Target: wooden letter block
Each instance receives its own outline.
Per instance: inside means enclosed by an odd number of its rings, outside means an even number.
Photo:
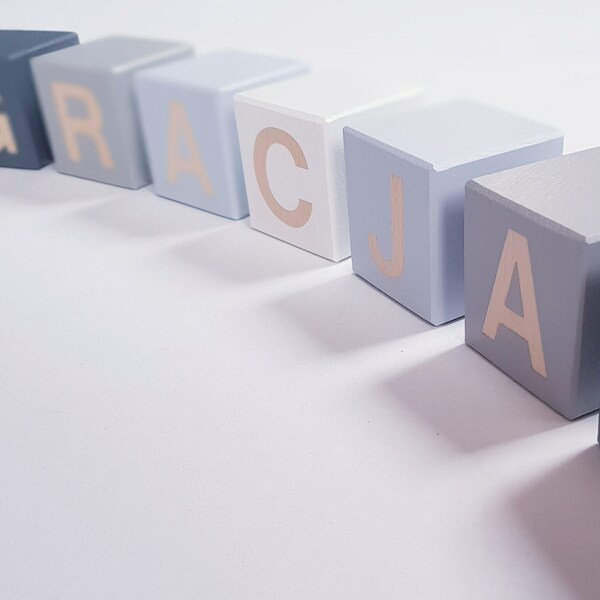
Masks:
[[[340,71],[322,71],[263,87],[236,96],[235,109],[252,227],[334,261],[342,260],[350,255],[343,152],[343,127],[369,115],[395,112],[420,102],[422,88],[369,79],[363,75]]]
[[[142,71],[135,78],[135,85],[155,192],[162,196],[233,219],[239,219],[248,215],[248,210],[234,112],[233,97],[238,92],[306,72],[307,68],[300,63],[286,59],[234,51],[222,51],[203,56],[190,58]]]
[[[34,86],[30,63],[33,57],[48,53],[78,44],[78,35],[70,32],[2,30],[0,34],[0,167],[38,169],[51,162],[52,157]]]
[[[600,148],[585,151],[481,177],[467,184],[465,206],[465,320],[466,342],[515,380],[570,420],[599,408],[600,396],[600,185]]]
[[[465,184],[471,178],[562,154],[563,135],[555,129],[468,101],[456,101],[405,113],[394,118],[371,119],[344,131],[349,219],[353,269],[357,274],[430,323],[439,325],[464,315],[464,271],[463,220]]]
[[[116,37],[105,38],[35,58],[32,62],[33,73],[57,168],[60,172],[134,189],[150,183],[150,177],[132,87],[132,74],[143,68],[192,54],[192,47],[183,44],[136,38]]]

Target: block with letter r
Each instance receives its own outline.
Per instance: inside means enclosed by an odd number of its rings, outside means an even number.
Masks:
[[[32,62],[35,83],[46,124],[57,170],[64,173],[124,187],[136,189],[150,183],[150,174],[133,92],[133,74],[142,69],[192,54],[194,49],[190,45],[152,39],[112,36],[35,58]]]

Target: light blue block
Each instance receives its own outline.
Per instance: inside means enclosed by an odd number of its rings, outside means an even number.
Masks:
[[[178,61],[141,72],[135,77],[135,87],[155,191],[158,195],[233,219],[239,219],[248,215],[248,206],[244,184],[233,100],[235,93],[304,73],[309,69],[301,63],[287,59],[229,50]]]
[[[362,123],[354,128],[345,127],[344,134],[348,206],[353,270],[359,275],[409,309],[431,323],[438,325],[464,316],[464,259],[463,226],[465,183],[472,178],[517,166],[562,155],[563,135],[553,128],[469,101],[456,101]],[[394,238],[393,213],[400,217]]]
[[[134,189],[150,183],[150,176],[132,88],[132,75],[141,69],[193,54],[193,48],[185,44],[151,39],[111,36],[34,58],[31,63],[40,104],[43,112],[57,170],[64,173]]]

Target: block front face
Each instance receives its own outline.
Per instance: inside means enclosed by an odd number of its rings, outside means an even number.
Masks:
[[[149,183],[150,179],[133,93],[132,75],[139,67],[192,53],[188,46],[144,40],[141,46],[139,40],[133,40],[129,47],[126,38],[108,39],[90,43],[92,50],[84,45],[34,60],[32,64],[37,89],[47,126],[57,168],[61,172],[134,189]]]
[[[30,63],[31,58],[78,44],[78,38],[75,33],[67,32],[23,31],[0,31],[0,166],[7,167],[38,169],[50,162],[52,157],[33,82]]]
[[[581,340],[581,329],[586,283],[586,246],[583,242],[539,224],[535,220],[498,203],[468,185],[465,208],[465,331],[466,342],[517,381],[567,418],[574,418],[598,408],[598,398],[577,396]]]
[[[347,191],[353,271],[423,318],[430,320],[431,305],[429,223],[429,170],[423,166],[412,163],[346,128],[344,135],[345,147]]]
[[[330,204],[327,187],[324,125],[245,103],[236,103],[236,117],[252,227],[317,254],[333,260],[343,258],[333,246]]]
[[[234,114],[233,97],[235,93],[251,85],[292,76],[305,70],[303,66],[293,61],[231,51],[226,51],[174,62],[157,68],[144,70],[135,77],[136,92],[154,184],[154,191],[159,195],[230,218],[238,219],[249,215]]]

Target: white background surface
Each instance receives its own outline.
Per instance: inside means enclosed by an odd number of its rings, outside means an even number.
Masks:
[[[406,598],[600,598],[600,451],[595,444],[597,416],[567,423],[463,344],[463,322],[433,329],[351,274],[349,261],[335,265],[249,229],[247,222],[234,223],[155,197],[149,189],[133,192],[59,175],[50,166],[40,172],[1,171],[0,187],[0,599],[305,599],[352,600]],[[430,85],[430,100],[470,96],[565,129],[567,152],[600,144],[599,6],[592,2],[383,2],[184,1],[52,2],[11,2],[2,15],[4,28],[73,29],[85,40],[118,31],[191,41],[200,51],[232,46],[298,57],[319,66],[358,66]]]

